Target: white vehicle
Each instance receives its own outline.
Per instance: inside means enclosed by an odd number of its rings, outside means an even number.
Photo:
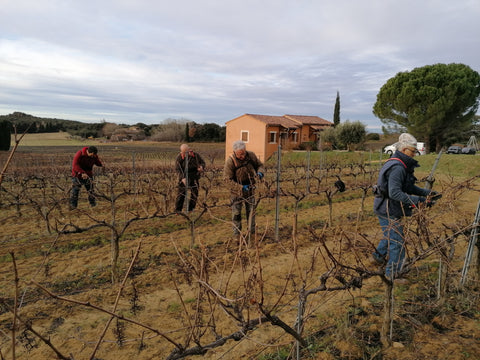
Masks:
[[[423,142],[417,142],[417,150],[420,156],[421,155],[425,155],[426,153],[425,143]]]
[[[394,144],[390,145],[389,145],[384,148],[384,153],[388,154],[390,157],[396,150],[396,145],[397,143]]]
[[[398,142],[391,145],[386,146],[384,149],[384,153],[385,153],[391,156],[396,150],[397,148]],[[423,142],[417,142],[417,153],[420,155],[424,155],[426,154],[425,143]]]

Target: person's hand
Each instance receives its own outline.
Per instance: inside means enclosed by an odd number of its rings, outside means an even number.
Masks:
[[[82,173],[81,175],[82,179],[88,179],[89,177],[86,173]]]
[[[442,194],[439,193],[435,191],[431,191],[429,195],[427,197],[428,200],[436,202],[434,201],[436,201],[440,199],[441,197],[442,199]]]
[[[242,187],[242,191],[247,192],[249,191],[250,187],[250,185],[243,185]]]
[[[432,190],[428,196],[426,197],[425,204],[426,207],[429,208],[436,204],[436,201],[440,199],[442,196],[442,194]]]
[[[201,173],[204,171],[204,170],[203,166],[199,166],[197,169],[198,172]]]
[[[260,180],[262,180],[264,176],[265,175],[261,172],[258,172],[257,175]]]
[[[186,178],[184,178],[180,181],[186,186]]]

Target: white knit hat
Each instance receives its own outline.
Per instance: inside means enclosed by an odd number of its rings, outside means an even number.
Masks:
[[[397,148],[398,150],[402,150],[408,147],[411,147],[416,148],[417,146],[417,141],[415,137],[408,133],[403,133],[399,136],[399,140]]]

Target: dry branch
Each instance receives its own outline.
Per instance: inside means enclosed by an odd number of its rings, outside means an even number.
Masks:
[[[6,172],[16,150],[20,142],[32,125],[31,123],[24,132],[18,139],[17,136],[16,127],[14,124],[15,136],[15,144],[11,151],[7,160],[0,174],[0,185],[2,184],[4,176]]]

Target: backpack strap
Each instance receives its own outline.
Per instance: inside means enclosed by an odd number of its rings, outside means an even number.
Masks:
[[[232,154],[231,153],[230,157],[232,160],[234,164],[236,170],[238,167],[238,163],[234,155]]]
[[[386,190],[382,189],[376,184],[372,186],[372,188],[373,194],[378,197],[381,197],[385,199],[389,199],[388,194]],[[407,165],[401,159],[396,157],[394,157],[387,159],[387,161],[385,163],[391,160],[394,160],[399,162],[403,165],[405,169],[407,169]]]
[[[400,159],[401,158],[396,158],[397,157],[393,158],[389,158],[387,161],[391,160],[395,160],[400,162],[406,169],[407,167],[408,166],[404,163],[405,162]]]

